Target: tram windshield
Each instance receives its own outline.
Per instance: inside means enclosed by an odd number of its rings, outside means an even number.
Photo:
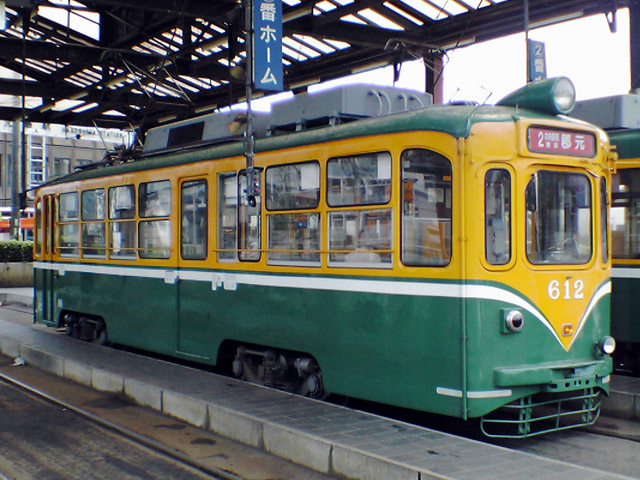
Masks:
[[[587,176],[580,174],[571,174],[562,172],[540,171],[533,175],[526,188],[526,250],[529,261],[534,264],[583,264],[589,261],[592,255],[592,201],[591,186]]]

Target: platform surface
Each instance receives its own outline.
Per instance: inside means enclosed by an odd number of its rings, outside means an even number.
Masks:
[[[523,479],[586,480],[624,478],[616,475],[511,450],[483,443],[259,386],[176,364],[72,339],[54,331],[4,320],[0,318],[0,353],[13,357],[21,356],[31,365],[103,391],[125,394],[137,403],[148,406],[198,426],[253,446],[324,473],[368,480],[439,479]]]

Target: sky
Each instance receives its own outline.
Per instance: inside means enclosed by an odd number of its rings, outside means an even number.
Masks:
[[[547,77],[566,76],[575,84],[577,100],[628,93],[630,85],[629,44],[629,17],[627,8],[617,11],[617,32],[612,34],[604,14],[598,15],[529,30],[529,39],[545,42]],[[444,59],[443,88],[443,102],[468,100],[492,104],[526,83],[526,35],[522,33],[451,50]],[[310,92],[328,88],[333,85],[351,83],[370,83],[387,86],[393,85],[393,72],[391,66],[374,71],[362,73],[309,88]],[[404,63],[396,86],[418,90],[424,90],[424,67],[420,61]],[[256,109],[264,109],[266,105],[258,100]]]

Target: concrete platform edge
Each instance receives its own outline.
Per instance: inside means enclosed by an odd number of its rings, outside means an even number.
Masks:
[[[251,417],[243,413],[195,399],[170,390],[162,389],[146,383],[129,379],[104,369],[85,365],[16,341],[9,337],[0,336],[0,353],[11,358],[21,356],[27,364],[75,382],[100,391],[124,395],[137,404],[152,408],[198,427],[208,429],[223,436],[260,449],[308,468],[331,475],[342,475],[348,478],[365,478],[372,480],[387,480],[391,478],[401,480],[435,479],[444,480],[448,477],[402,465],[349,447],[324,440],[300,431]]]

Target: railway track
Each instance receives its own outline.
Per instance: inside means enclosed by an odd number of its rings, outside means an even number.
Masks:
[[[90,479],[94,478],[192,480],[265,480],[275,478],[301,478],[317,480],[328,480],[328,477],[165,416],[154,411],[133,405],[118,397],[94,391],[29,367],[12,367],[10,358],[0,357],[0,441],[4,445],[0,456],[0,480],[20,478],[25,480]]]

